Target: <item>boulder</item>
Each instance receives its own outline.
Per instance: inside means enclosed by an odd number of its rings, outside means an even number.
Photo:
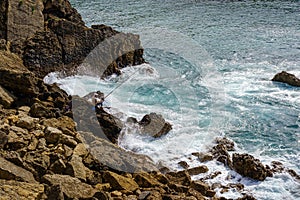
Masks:
[[[0,179],[13,180],[14,180],[31,183],[37,183],[37,182],[34,178],[33,174],[30,172],[12,163],[1,157],[0,158]]]
[[[166,122],[164,118],[160,115],[155,113],[152,113],[145,115],[139,123],[141,127],[142,133],[145,134],[149,135],[156,138],[166,134],[172,129],[172,125],[170,123]]]
[[[1,180],[0,178],[0,199],[4,199],[2,200],[9,199],[42,199],[44,192],[44,185],[42,184],[21,182],[13,180]]]
[[[149,172],[150,171],[157,171],[156,164],[147,156],[143,155],[139,155],[129,151],[127,151],[119,147],[104,139],[97,137],[92,133],[88,132],[80,132],[81,136],[89,147],[90,152],[94,159],[112,169],[125,172],[136,173],[143,171]]]
[[[191,178],[189,174],[185,171],[180,171],[178,172],[170,172],[166,174],[166,176],[170,182],[171,182],[181,185],[185,186],[189,186],[191,182]]]
[[[22,97],[24,96],[33,97],[37,96],[39,92],[39,88],[38,79],[22,64],[22,60],[16,55],[5,51],[0,51],[0,85],[9,91],[14,91],[14,95],[17,97]]]
[[[253,179],[261,181],[265,180],[268,174],[268,170],[265,167],[259,160],[254,158],[252,155],[246,154],[242,154],[234,153],[232,159],[233,169],[240,174],[244,176],[249,177]]]
[[[118,142],[118,138],[123,126],[121,120],[110,114],[103,110],[105,109],[101,108],[100,109],[96,109],[96,115],[100,126],[104,133],[111,142],[116,143]]]
[[[159,186],[162,184],[159,182],[153,177],[150,174],[146,173],[139,173],[134,175],[134,179],[139,186],[145,188],[149,188],[157,186]]]
[[[97,137],[107,139],[114,143],[117,143],[120,132],[123,127],[123,123],[116,117],[110,114],[100,107],[93,111],[94,105],[88,101],[83,98],[78,97],[73,95],[72,102],[72,108],[74,120],[77,124],[77,130],[82,131],[89,132],[93,132]]]
[[[140,187],[139,186],[133,179],[122,176],[117,174],[113,172],[108,171],[104,173],[103,177],[106,182],[110,183],[112,189],[117,190],[135,191],[136,190]]]
[[[96,192],[96,190],[91,186],[85,183],[82,183],[79,179],[66,175],[53,174],[53,175],[48,174],[43,176],[42,181],[44,183],[50,186],[50,191],[48,192],[56,193],[56,195],[60,193],[64,196],[68,198],[75,199],[73,198],[80,199],[85,199],[92,198]]]
[[[196,190],[202,194],[205,195],[207,190],[209,189],[209,185],[201,181],[193,181],[191,184],[191,188],[195,189]]]
[[[205,173],[209,171],[208,167],[204,165],[200,166],[199,166],[192,168],[191,168],[186,171],[190,174],[189,175],[193,176],[191,175],[197,175],[201,173]]]
[[[47,127],[45,130],[45,138],[48,144],[49,143],[57,143],[60,139],[63,133],[62,132],[62,131],[56,128],[51,127]]]
[[[87,174],[86,173],[87,169],[83,163],[82,162],[82,158],[76,155],[73,155],[71,159],[67,164],[66,171],[66,173],[72,176],[73,177],[77,178],[81,180],[86,181]]]
[[[298,78],[294,75],[286,72],[287,71],[283,71],[277,74],[273,77],[272,81],[280,82],[290,84],[288,85],[300,87],[300,79]]]

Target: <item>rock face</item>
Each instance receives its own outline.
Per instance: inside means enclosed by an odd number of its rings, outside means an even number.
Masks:
[[[14,44],[21,44],[28,38],[32,37],[35,33],[44,29],[44,19],[43,12],[44,6],[42,0],[31,1],[27,0],[18,1],[12,0],[7,0],[8,7],[6,12],[7,14],[7,35],[6,39]]]
[[[268,173],[267,169],[265,167],[259,160],[248,154],[240,154],[234,153],[233,156],[232,161],[233,165],[233,169],[243,176],[246,176],[252,178],[256,180],[263,181],[267,177]]]
[[[12,0],[4,0],[0,2],[0,39],[3,39],[9,43],[11,51],[21,56],[26,67],[36,75],[41,78],[50,72],[57,71],[61,71],[68,75],[73,74],[78,72],[91,75],[96,75],[104,77],[108,76],[114,73],[121,74],[120,69],[126,66],[140,64],[144,62],[143,55],[143,50],[137,35],[120,33],[105,25],[94,25],[90,28],[86,27],[79,13],[73,8],[68,0],[39,0],[35,1],[25,0],[16,1]]]
[[[272,80],[273,81],[286,83],[292,86],[295,86],[300,87],[300,79],[295,76],[295,75],[288,73],[284,71],[283,71],[279,73],[274,76]]]
[[[142,120],[139,123],[141,127],[142,132],[147,135],[149,135],[155,138],[160,137],[163,135],[167,134],[172,128],[171,124],[165,121],[163,117],[160,115],[155,113],[151,113],[149,114],[144,116]]]

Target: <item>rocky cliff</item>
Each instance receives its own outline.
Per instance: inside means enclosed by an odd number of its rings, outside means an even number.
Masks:
[[[41,78],[50,72],[55,71],[62,71],[68,75],[77,73],[79,68],[80,73],[86,73],[105,77],[115,73],[120,74],[120,69],[126,66],[140,64],[144,62],[143,55],[143,50],[137,35],[121,33],[105,25],[94,25],[90,28],[86,27],[80,15],[71,5],[68,0],[37,0],[33,1],[27,0],[4,0],[0,2],[0,39],[5,40],[6,48],[20,56],[27,68]],[[88,60],[88,65],[83,63],[93,50],[92,55],[97,55],[97,60]],[[104,55],[103,51],[112,53]],[[77,68],[83,64],[83,67]]]

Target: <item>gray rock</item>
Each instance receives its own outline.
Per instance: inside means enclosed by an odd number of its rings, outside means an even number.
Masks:
[[[139,123],[141,127],[143,134],[146,134],[156,138],[166,134],[172,129],[172,125],[170,123],[166,122],[164,118],[160,115],[155,113],[151,113],[149,114],[144,116],[142,120]]]

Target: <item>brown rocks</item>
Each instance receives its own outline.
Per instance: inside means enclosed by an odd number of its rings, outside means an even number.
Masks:
[[[105,171],[103,178],[104,178],[106,182],[110,183],[111,187],[115,190],[119,190],[134,191],[138,189],[139,187],[138,185],[133,179],[118,175],[118,174],[111,172],[107,171],[106,173]]]
[[[39,91],[38,84],[38,80],[27,68],[23,66],[22,61],[19,57],[13,54],[6,52],[0,51],[0,85],[9,91],[14,91],[14,96],[19,97],[23,95],[27,95],[31,97],[37,96],[37,95]]]
[[[45,197],[44,194],[44,186],[43,184],[22,182],[11,180],[1,180],[0,178],[0,198],[3,199],[25,199],[30,200],[41,199]]]
[[[52,186],[49,190],[49,194],[47,195],[51,195],[51,192],[55,192],[52,195],[56,195],[56,199],[58,195],[62,194],[61,196],[65,195],[68,198],[79,198],[77,199],[84,198],[92,198],[96,192],[96,190],[91,186],[85,183],[82,183],[79,179],[65,175],[60,175],[56,174],[50,175],[48,174],[44,176],[43,177],[42,181],[50,186]]]
[[[160,186],[161,184],[160,182],[149,174],[147,173],[139,173],[135,175],[134,174],[134,179],[136,182],[140,187],[149,188],[157,186]]]
[[[248,154],[240,154],[234,153],[232,159],[233,169],[242,175],[245,176],[252,178],[256,180],[262,181],[266,178],[268,173],[266,168],[265,167],[259,160]]]
[[[290,84],[288,85],[300,87],[300,79],[295,76],[295,75],[288,73],[284,71],[281,72],[277,74],[273,77],[272,81],[280,82]]]
[[[13,180],[21,181],[26,182],[33,183],[37,183],[37,182],[34,178],[32,173],[12,163],[1,157],[0,158],[0,179]]]
[[[145,115],[139,123],[141,127],[143,134],[149,135],[156,138],[161,136],[167,134],[172,128],[171,124],[165,121],[165,119],[160,115],[155,113],[151,113],[146,115]]]
[[[207,170],[209,170],[207,166],[203,165],[202,166],[198,166],[193,168],[187,169],[187,173],[188,171],[189,175],[193,176],[191,175],[197,175],[201,173],[205,173],[209,171]]]

